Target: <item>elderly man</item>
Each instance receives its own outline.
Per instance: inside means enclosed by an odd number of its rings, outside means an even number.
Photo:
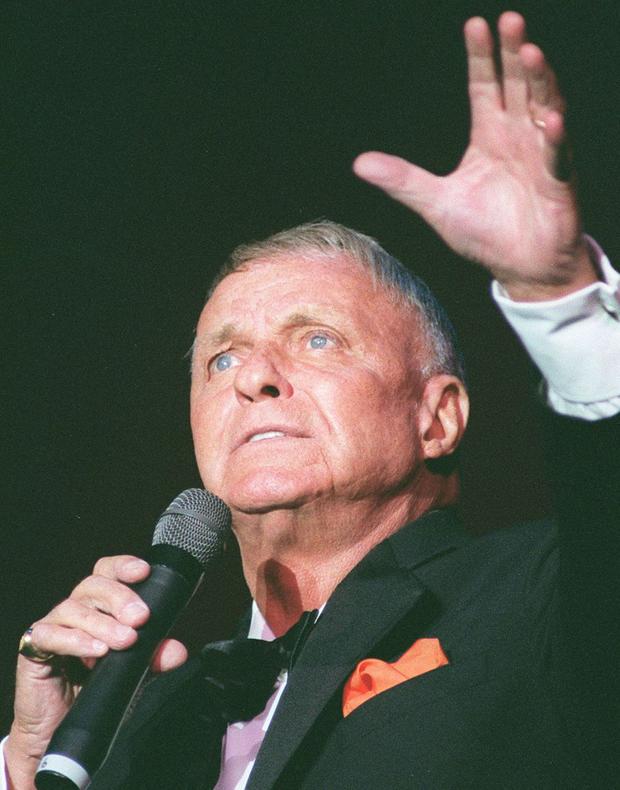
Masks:
[[[157,670],[171,670],[149,686],[92,786],[134,788],[321,788],[604,787],[616,781],[613,750],[618,727],[614,637],[618,632],[618,540],[612,525],[618,514],[618,488],[614,481],[620,403],[618,278],[595,245],[582,237],[572,187],[560,178],[564,131],[561,98],[541,50],[525,41],[524,21],[508,12],[499,21],[503,77],[495,76],[491,34],[483,19],[471,19],[465,27],[472,109],[472,141],[457,171],[443,179],[383,153],[364,154],[355,162],[355,172],[421,214],[455,250],[487,267],[496,279],[495,296],[546,376],[549,403],[566,417],[548,416],[559,496],[560,533],[546,525],[528,526],[472,541],[461,531],[450,508],[458,494],[458,476],[451,458],[465,430],[469,405],[450,323],[426,287],[369,238],[332,223],[314,223],[238,249],[216,281],[198,324],[193,364],[191,409],[196,455],[204,484],[229,505],[254,608],[245,633],[271,639],[287,632],[305,610],[319,610],[317,621],[287,673],[281,674],[264,709],[247,722],[226,722],[201,706],[201,665],[175,640],[164,640],[153,662]],[[148,576],[148,566],[133,557],[104,558],[70,596],[32,627],[30,657],[20,655],[14,724],[4,748],[9,786],[30,789],[38,760],[78,689],[52,664],[34,661],[32,651],[81,658],[88,666],[110,649],[129,647],[149,613],[128,585]]]

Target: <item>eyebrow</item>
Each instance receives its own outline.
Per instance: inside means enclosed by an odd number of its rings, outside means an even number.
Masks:
[[[228,343],[241,331],[237,324],[231,323],[227,323],[220,328],[211,332],[206,333],[200,336],[196,336],[192,345],[194,351],[199,348],[217,348]]]
[[[234,338],[243,333],[243,331],[238,324],[228,322],[218,329],[208,333],[199,338],[195,339],[190,350],[193,356],[197,349],[202,348],[214,349],[226,345]],[[325,324],[327,316],[322,316],[308,312],[293,312],[282,323],[282,329],[302,327],[317,324]]]
[[[313,324],[318,324],[325,323],[325,317],[320,316],[309,313],[296,312],[288,316],[284,324],[287,327],[301,327]]]
[[[190,372],[193,372],[196,354],[198,350],[205,347],[210,348],[216,348],[229,342],[237,331],[237,326],[231,323],[227,323],[221,328],[202,337],[195,337],[186,355],[190,360]]]
[[[225,324],[220,328],[214,331],[207,333],[200,338],[197,338],[197,344],[215,347],[226,344],[237,335],[243,333],[238,324],[230,322]],[[293,328],[318,323],[325,323],[326,317],[303,312],[294,312],[285,318],[282,324],[282,328]]]
[[[227,323],[217,330],[209,333],[196,341],[201,345],[207,345],[211,347],[217,347],[228,343],[239,331],[238,325],[231,323]]]

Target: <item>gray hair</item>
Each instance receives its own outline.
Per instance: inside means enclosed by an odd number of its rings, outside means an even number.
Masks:
[[[428,358],[421,371],[424,378],[441,373],[451,374],[465,381],[464,363],[457,343],[456,332],[445,310],[424,281],[407,270],[401,262],[391,255],[373,238],[335,222],[326,220],[316,220],[275,234],[264,240],[243,244],[234,249],[229,258],[216,274],[208,294],[209,299],[218,284],[230,274],[245,269],[256,260],[293,253],[307,257],[345,255],[368,272],[374,285],[380,284],[397,304],[414,309],[428,353]]]

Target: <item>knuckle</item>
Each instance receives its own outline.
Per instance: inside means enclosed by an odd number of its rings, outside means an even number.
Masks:
[[[45,632],[46,625],[44,621],[40,620],[32,624],[30,634],[32,642],[38,644],[37,640],[42,638],[42,637]]]
[[[82,580],[75,586],[70,595],[69,598],[75,600],[79,600],[90,595],[98,577],[94,575],[91,575]]]
[[[119,624],[115,626],[112,634],[110,638],[110,644],[117,647],[126,647],[134,640],[136,632],[131,628],[127,626],[123,626]]]
[[[92,646],[92,636],[80,629],[71,629],[66,635],[63,640],[65,643],[63,652],[67,655],[81,656],[89,653]]]
[[[132,589],[122,582],[110,582],[106,586],[106,597],[109,603],[109,607],[108,611],[114,616],[118,616],[119,612],[129,603],[134,600],[137,595]]]
[[[125,646],[133,636],[134,630],[120,623],[112,616],[102,614],[92,610],[85,617],[83,622],[80,626],[81,630],[86,633],[91,637],[103,641],[110,646]]]
[[[79,627],[86,632],[96,636],[102,629],[101,622],[105,615],[100,614],[95,608],[86,608],[81,615],[79,622]]]
[[[121,583],[109,577],[98,575],[93,575],[83,580],[73,591],[70,598],[82,605],[94,609],[100,609],[106,611],[112,611],[116,605],[116,601],[122,596],[125,589],[129,590]]]
[[[68,623],[72,618],[74,610],[77,604],[72,598],[69,598],[64,600],[51,610],[46,619],[49,622],[59,624]]]
[[[98,576],[109,576],[113,570],[117,557],[111,556],[113,557],[108,556],[98,559],[93,568],[93,575]]]
[[[49,650],[55,652],[57,652],[54,646],[55,638],[55,626],[51,623],[43,621],[40,621],[32,626],[31,639],[32,644],[38,648],[44,650]]]
[[[102,612],[116,619],[129,616],[131,620],[135,616],[140,606],[144,606],[138,594],[125,584],[117,580],[98,576],[93,576],[84,581],[75,592],[74,601],[76,605],[85,607],[96,614]],[[128,609],[133,606],[134,611],[128,614]]]

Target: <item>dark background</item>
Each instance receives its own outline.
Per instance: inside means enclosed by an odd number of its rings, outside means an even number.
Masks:
[[[2,609],[0,668],[3,729],[8,725],[16,643],[24,628],[62,598],[102,554],[144,550],[157,515],[179,490],[198,484],[188,426],[186,352],[213,268],[235,244],[323,215],[371,233],[430,282],[453,316],[468,359],[474,412],[465,449],[463,515],[467,521],[483,509],[488,528],[543,514],[548,508],[533,396],[537,376],[488,299],[487,276],[452,256],[418,219],[351,175],[350,164],[356,154],[371,147],[397,153],[441,174],[455,167],[467,141],[468,119],[461,28],[466,17],[479,12],[494,21],[506,7],[527,12],[531,38],[542,44],[559,73],[570,107],[569,121],[579,174],[585,226],[617,260],[615,192],[620,173],[615,147],[619,132],[617,63],[620,14],[618,2],[443,2],[401,1],[173,2],[5,2],[0,13],[2,35],[4,207],[3,318],[3,408]],[[194,604],[190,642],[226,634],[245,602],[234,552]]]

